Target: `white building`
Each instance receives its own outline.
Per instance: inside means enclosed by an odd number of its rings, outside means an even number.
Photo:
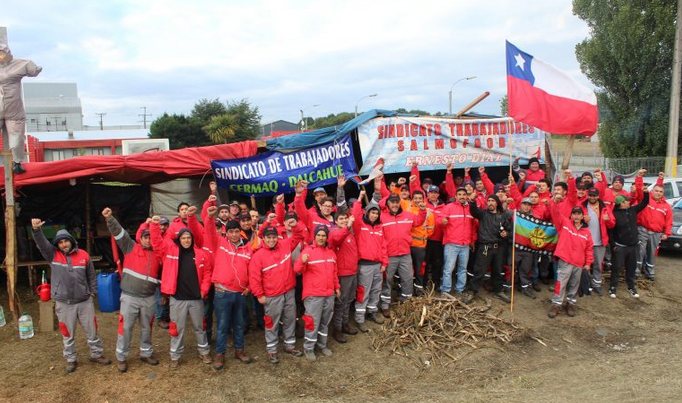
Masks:
[[[23,92],[28,132],[67,131],[83,130],[83,116],[81,102],[77,92],[77,83],[23,82]]]

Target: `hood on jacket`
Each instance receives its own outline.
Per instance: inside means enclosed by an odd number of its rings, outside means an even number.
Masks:
[[[363,222],[364,222],[369,225],[374,226],[381,224],[380,215],[381,217],[381,212],[378,206],[374,205],[369,205],[365,208],[365,212],[362,218],[363,218]],[[369,212],[373,210],[375,210],[378,212],[378,216],[377,220],[373,223],[369,220]]]
[[[180,248],[182,251],[183,247],[181,245],[180,241],[180,237],[185,233],[189,233],[192,238],[192,242],[189,249],[193,248],[194,246],[194,237],[190,229],[188,228],[182,228],[179,232],[177,237],[173,240]]]
[[[72,246],[68,253],[70,253],[78,249],[78,245],[75,238],[66,230],[64,229],[60,229],[56,234],[53,240],[52,241],[52,245],[57,248],[58,248],[58,244],[60,240],[66,239],[71,241]]]

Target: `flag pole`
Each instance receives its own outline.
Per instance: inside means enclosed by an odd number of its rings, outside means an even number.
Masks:
[[[509,175],[512,175],[513,169],[513,136],[509,129],[508,128],[507,132],[509,135]]]
[[[511,276],[511,297],[510,312],[513,313],[514,300],[515,282],[515,242],[516,228],[515,230],[516,224],[516,216],[517,212],[515,212],[513,218],[514,216],[513,225],[512,253]]]

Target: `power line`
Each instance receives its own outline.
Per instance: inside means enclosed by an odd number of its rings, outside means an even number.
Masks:
[[[147,107],[145,106],[139,108],[142,109],[143,109],[144,113],[143,114],[139,114],[137,115],[143,117],[143,128],[146,129],[147,127],[147,116],[151,117],[153,115],[151,114],[147,114]]]
[[[95,113],[96,116],[97,114],[100,118],[100,130],[103,130],[103,116],[107,114],[105,113]]]

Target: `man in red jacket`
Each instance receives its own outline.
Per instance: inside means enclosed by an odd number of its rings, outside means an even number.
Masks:
[[[155,254],[164,261],[161,282],[161,293],[165,296],[170,296],[170,318],[169,333],[171,337],[170,353],[171,357],[171,370],[178,369],[180,359],[184,351],[184,332],[188,313],[195,332],[199,354],[204,364],[211,364],[210,349],[204,325],[204,305],[203,300],[207,298],[210,289],[212,268],[210,259],[205,251],[195,245],[194,234],[202,231],[195,217],[196,207],[192,206],[187,210],[187,220],[189,227],[181,229],[176,240],[162,238],[159,224],[160,216],[154,216],[150,225],[150,231],[152,246]]]
[[[378,205],[380,198],[380,192],[375,192],[372,200],[363,215],[361,201],[365,195],[364,189],[360,194],[359,199],[353,206],[353,229],[357,244],[363,246],[358,249],[359,261],[355,309],[355,320],[359,330],[363,333],[369,331],[364,321],[368,319],[378,324],[382,324],[384,320],[382,315],[378,314],[378,305],[382,288],[383,274],[389,262],[388,258],[385,238],[383,232],[383,226],[380,220],[380,212]],[[375,183],[380,182],[376,178]]]
[[[343,334],[355,335],[358,331],[349,324],[350,305],[356,298],[358,263],[358,246],[354,235],[351,230],[354,221],[354,217],[349,215],[347,208],[343,207],[338,209],[336,216],[336,228],[332,229],[329,235],[329,247],[336,252],[338,276],[341,292],[341,296],[335,301],[334,308],[332,336],[338,343],[346,343],[347,341]]]
[[[296,275],[293,270],[292,255],[303,239],[303,226],[294,224],[296,218],[290,218],[284,223],[291,231],[291,236],[280,239],[278,229],[271,224],[274,220],[274,214],[270,214],[266,223],[261,227],[260,232],[263,239],[263,246],[253,254],[249,267],[249,282],[254,296],[264,307],[264,316],[265,338],[269,361],[274,364],[279,362],[277,351],[280,323],[282,323],[282,331],[284,343],[284,352],[300,358],[303,353],[295,348],[296,308],[295,288],[296,284]],[[278,203],[283,203],[283,196],[278,198]]]
[[[672,233],[673,214],[670,204],[665,200],[663,188],[661,184],[664,174],[659,172],[659,180],[650,193],[650,197],[647,207],[639,214],[637,219],[639,239],[639,250],[636,274],[642,274],[651,281],[655,281],[655,271],[654,269],[656,253],[661,240],[666,240]],[[635,183],[638,195],[642,195],[643,182],[642,177],[643,173],[641,169],[636,178]]]
[[[155,367],[159,362],[153,357],[152,330],[155,311],[155,293],[160,283],[160,259],[153,254],[147,221],[140,225],[141,230],[138,242],[134,241],[113,216],[111,209],[107,207],[102,212],[109,230],[124,254],[123,269],[121,275],[121,290],[118,334],[116,352],[118,370],[125,373],[128,368],[127,362],[134,326],[138,319],[140,323],[140,360]]]
[[[391,295],[396,271],[400,277],[400,300],[405,301],[413,295],[413,272],[410,246],[412,241],[411,232],[412,227],[417,227],[423,224],[426,217],[426,206],[423,200],[419,207],[419,214],[415,215],[402,209],[399,195],[392,194],[380,202],[380,207],[387,206],[381,215],[381,221],[384,229],[389,259],[389,264],[386,270],[386,276],[381,295],[381,305],[382,313],[386,318],[390,317],[389,307],[392,299]]]
[[[593,243],[590,231],[584,221],[583,209],[579,206],[574,206],[571,211],[570,219],[563,216],[559,205],[555,204],[552,209],[552,215],[558,234],[558,243],[554,255],[558,260],[557,277],[554,294],[552,298],[552,305],[548,313],[549,318],[555,318],[561,311],[565,296],[568,302],[566,311],[569,316],[575,316],[576,312],[577,294],[579,289],[582,270],[589,270],[593,262]]]
[[[303,250],[294,267],[294,272],[303,274],[303,298],[305,306],[305,314],[303,318],[305,329],[304,354],[309,361],[316,361],[314,348],[319,349],[324,356],[331,356],[332,352],[327,346],[328,326],[332,318],[334,306],[334,297],[341,297],[335,252],[328,247],[327,241],[329,232],[328,226],[321,224],[314,228],[314,242]]]
[[[469,259],[470,247],[473,243],[475,230],[474,219],[470,212],[469,204],[474,202],[468,201],[466,190],[461,186],[456,193],[456,201],[445,205],[442,214],[441,222],[437,223],[441,226],[443,232],[444,258],[442,281],[440,292],[446,294],[452,292],[452,273],[456,265],[457,267],[456,276],[457,280],[455,286],[454,294],[458,294],[462,293],[466,284],[466,270]]]
[[[598,296],[602,296],[602,265],[609,240],[608,231],[613,228],[615,221],[613,217],[612,210],[603,203],[600,199],[600,191],[595,188],[590,188],[588,192],[587,200],[580,205],[583,209],[585,221],[592,235],[594,260],[591,271],[591,287]]]
[[[224,366],[227,341],[229,330],[231,323],[235,353],[235,358],[244,363],[249,363],[253,360],[245,354],[244,347],[244,320],[246,309],[246,296],[250,295],[248,268],[251,257],[251,246],[242,239],[239,223],[234,220],[229,220],[226,225],[226,237],[218,236],[216,229],[207,224],[205,232],[205,247],[212,257],[213,269],[211,280],[215,289],[213,304],[217,319],[216,342],[215,347],[216,353],[213,363],[214,369],[221,370]],[[214,222],[217,207],[212,206],[207,209],[207,216],[208,222]]]

